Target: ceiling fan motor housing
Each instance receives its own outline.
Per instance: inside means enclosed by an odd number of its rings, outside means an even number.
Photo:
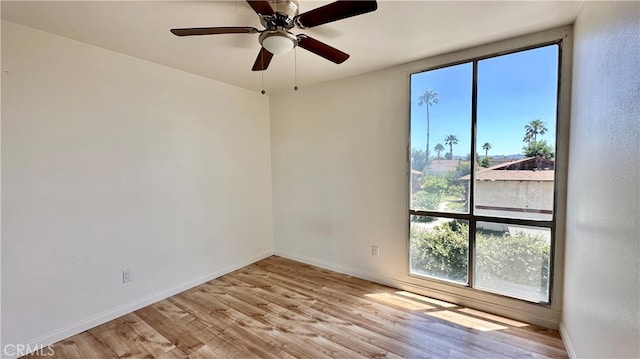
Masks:
[[[260,14],[261,24],[268,29],[284,28],[288,30],[294,27],[294,18],[299,14],[299,8],[297,0],[267,0],[273,10],[273,14],[269,15]]]
[[[288,30],[294,27],[294,19],[299,13],[297,0],[268,0],[269,4],[273,10],[273,14],[259,14],[262,23],[267,29],[259,35],[259,43],[270,52],[274,54],[283,54],[288,52],[297,46],[297,37],[288,31]]]

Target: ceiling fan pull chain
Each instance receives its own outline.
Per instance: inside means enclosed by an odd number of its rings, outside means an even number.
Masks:
[[[264,70],[263,70],[259,72],[261,72],[261,94],[263,94],[263,96],[266,92],[264,89]],[[263,65],[263,58],[261,58],[261,62]]]
[[[296,91],[298,90],[297,71],[297,48],[298,47],[294,48],[294,90]]]

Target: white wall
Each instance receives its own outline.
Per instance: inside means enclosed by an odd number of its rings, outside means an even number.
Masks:
[[[276,254],[313,264],[419,292],[550,327],[557,327],[560,315],[558,306],[559,288],[552,308],[533,305],[492,295],[420,280],[408,275],[408,167],[407,163],[409,74],[427,68],[522,46],[526,43],[549,41],[566,35],[571,29],[563,28],[396,67],[293,92],[274,94],[270,96],[274,213],[274,241]],[[371,256],[371,245],[380,247],[380,257]]]
[[[586,2],[575,24],[575,36],[569,184],[567,208],[567,227],[565,289],[563,320],[565,336],[577,358],[605,358],[640,357],[640,266],[640,114],[640,2]]]
[[[271,205],[270,139],[268,98],[259,94],[113,52],[3,21],[2,37],[2,344],[50,343],[270,254],[273,248]],[[130,267],[134,281],[122,285],[121,270]]]
[[[388,263],[406,263],[407,209],[406,153],[408,124],[407,117],[407,84],[403,71],[388,70],[290,93],[271,95],[272,153],[275,251],[284,254],[302,256],[392,277],[399,277],[406,271],[402,264],[389,267]],[[381,258],[374,258],[370,256],[371,245],[380,246]]]

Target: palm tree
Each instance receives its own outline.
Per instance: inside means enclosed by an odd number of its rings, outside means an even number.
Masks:
[[[483,144],[482,149],[486,150],[485,151],[485,158],[488,158],[488,150],[492,148],[490,143],[487,142]]]
[[[429,159],[429,154],[430,146],[429,141],[430,133],[429,126],[430,128],[429,108],[434,104],[438,104],[438,97],[437,93],[427,88],[424,93],[419,96],[419,106],[426,105],[426,115],[427,135],[426,150],[426,154],[427,162]]]
[[[434,148],[434,152],[435,150],[437,153],[437,159],[440,160],[441,158],[441,152],[445,150],[444,146],[442,144],[438,143]]]
[[[537,133],[542,135],[546,133],[547,129],[544,122],[539,119],[533,119],[529,124],[525,125],[525,136],[522,142],[526,142],[530,144],[533,142],[537,142]]]
[[[446,137],[444,141],[445,143],[446,144],[450,146],[450,159],[453,159],[452,150],[453,143],[454,144],[458,144],[458,139],[455,135],[451,134]]]

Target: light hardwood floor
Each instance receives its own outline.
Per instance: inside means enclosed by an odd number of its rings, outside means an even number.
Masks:
[[[53,347],[56,358],[164,358],[350,358],[566,358],[567,354],[557,332],[424,297],[282,258],[273,256],[57,343]]]

